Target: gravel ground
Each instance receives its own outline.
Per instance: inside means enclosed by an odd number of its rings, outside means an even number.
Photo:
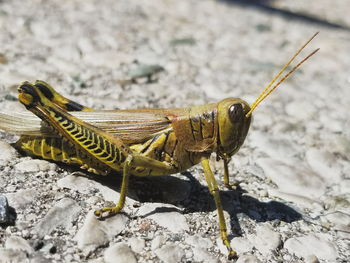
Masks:
[[[308,50],[320,47],[320,51],[286,82],[258,108],[247,140],[230,165],[231,173],[240,184],[233,192],[222,185],[223,167],[213,162],[220,187],[232,245],[238,252],[238,262],[347,262],[350,257],[350,162],[350,124],[349,120],[350,82],[348,71],[350,67],[350,22],[348,12],[350,5],[347,1],[251,1],[177,0],[125,1],[69,0],[1,0],[0,5],[0,98],[2,110],[20,111],[24,110],[17,100],[16,86],[23,81],[41,79],[50,83],[63,94],[85,105],[98,109],[161,107],[181,107],[215,102],[228,97],[239,97],[251,103],[297,48],[315,32],[321,31]],[[0,132],[0,216],[5,222],[0,229],[0,262],[227,262],[227,253],[220,241],[215,207],[206,186],[201,167],[194,167],[184,174],[157,178],[132,178],[125,212],[104,221],[97,221],[92,214],[93,210],[117,200],[120,176],[95,177],[65,166],[20,155],[10,145],[17,137]],[[144,79],[129,81],[137,68],[145,64],[160,65],[166,70],[158,73],[156,80],[149,83]]]

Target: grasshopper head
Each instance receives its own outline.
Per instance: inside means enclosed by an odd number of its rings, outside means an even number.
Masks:
[[[37,105],[40,100],[40,98],[34,86],[30,83],[26,81],[27,82],[23,82],[18,88],[18,92],[19,92],[18,96],[19,100],[25,107],[30,108],[36,105]]]
[[[251,115],[246,115],[250,110],[250,106],[244,101],[240,99],[236,98],[229,98],[223,100],[219,102],[218,107],[218,114],[219,136],[219,153],[222,153],[226,155],[231,156],[237,152],[243,143],[245,139],[249,129],[251,120]]]

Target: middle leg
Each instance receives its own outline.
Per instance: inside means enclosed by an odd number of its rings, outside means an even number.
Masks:
[[[229,259],[233,259],[237,257],[237,256],[236,252],[232,249],[230,243],[228,239],[227,230],[226,224],[224,216],[223,209],[219,192],[219,189],[215,178],[209,164],[209,160],[204,158],[201,162],[204,172],[205,178],[207,182],[209,190],[213,197],[217,208],[217,210],[219,221],[220,232],[221,238],[224,244],[227,248],[229,253]]]

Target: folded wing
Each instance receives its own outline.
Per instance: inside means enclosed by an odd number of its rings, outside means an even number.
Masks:
[[[141,110],[129,110],[103,111],[69,112],[74,116],[81,119],[86,122],[114,135],[119,137],[126,143],[134,143],[141,142],[150,138],[159,133],[171,128],[171,123],[164,113],[162,109],[145,109]],[[57,135],[53,133],[49,126],[30,112],[20,112],[16,113],[6,112],[2,112],[0,115],[0,129],[13,134],[20,135],[56,137]]]

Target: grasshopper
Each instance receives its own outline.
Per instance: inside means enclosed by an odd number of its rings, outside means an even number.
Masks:
[[[37,81],[33,84],[24,81],[18,88],[18,99],[26,108],[37,116],[17,113],[12,115],[0,113],[0,129],[21,136],[16,143],[16,147],[30,155],[54,161],[79,165],[90,172],[101,175],[105,175],[112,172],[119,172],[123,175],[119,201],[114,207],[103,208],[95,211],[95,215],[99,218],[116,214],[123,208],[127,192],[130,174],[137,176],[162,176],[181,172],[201,162],[207,184],[216,204],[221,238],[228,251],[229,258],[236,258],[236,252],[232,249],[229,241],[217,182],[209,164],[209,157],[215,152],[218,160],[223,160],[224,166],[224,184],[230,188],[228,165],[230,158],[241,148],[249,129],[253,112],[260,103],[303,63],[318,51],[318,48],[307,56],[287,73],[275,84],[285,70],[304,48],[318,34],[316,33],[298,50],[261,93],[252,105],[239,98],[228,98],[216,103],[184,108],[123,110],[109,111],[97,111],[70,100],[57,93],[50,85],[42,81]]]

